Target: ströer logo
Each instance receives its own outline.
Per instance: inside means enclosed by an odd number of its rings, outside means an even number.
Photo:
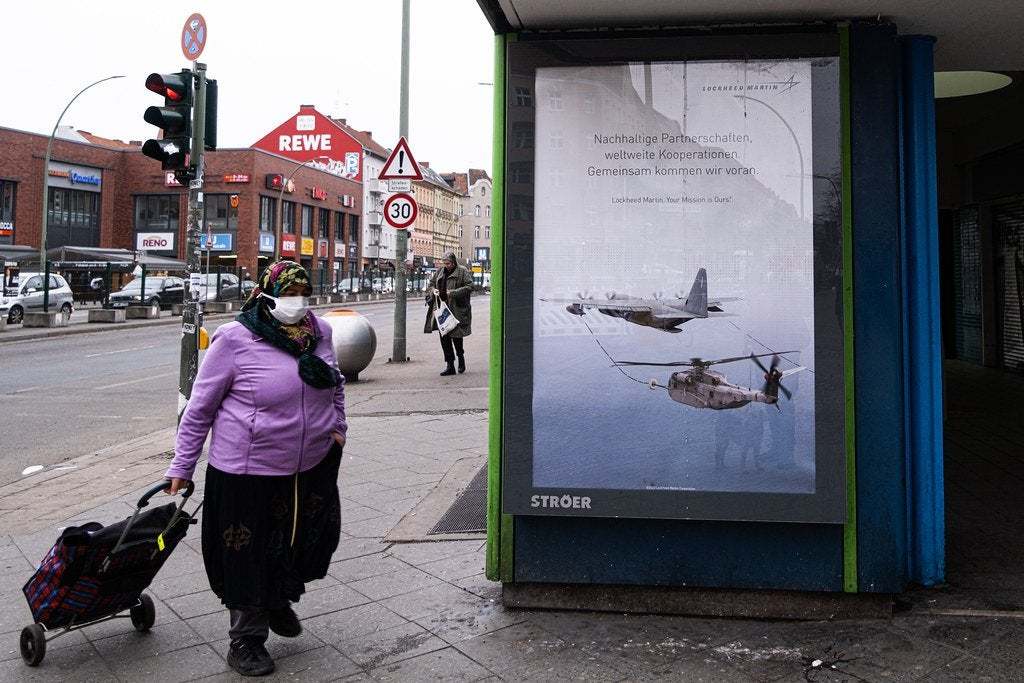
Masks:
[[[587,496],[574,496],[566,494],[561,496],[555,495],[532,495],[530,504],[531,508],[554,508],[577,509],[591,509],[591,498]]]

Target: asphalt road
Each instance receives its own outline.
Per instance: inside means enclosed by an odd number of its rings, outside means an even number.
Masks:
[[[110,331],[2,344],[0,349],[0,485],[20,478],[26,468],[36,465],[47,466],[174,425],[177,400],[180,329],[174,325],[161,325],[150,328]],[[386,363],[391,350],[394,309],[392,302],[361,304],[355,308],[370,320],[378,335],[377,363]],[[408,327],[410,349],[422,349],[419,356],[431,356],[431,364],[423,370],[433,370],[440,352],[422,332],[423,304],[417,296],[409,301]],[[206,324],[211,333],[227,319]],[[481,363],[477,383],[487,386]]]

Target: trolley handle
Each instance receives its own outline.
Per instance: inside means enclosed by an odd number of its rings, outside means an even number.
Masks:
[[[168,479],[155,485],[149,490],[144,493],[137,503],[137,508],[141,509],[148,506],[150,499],[155,495],[167,489],[171,483]],[[186,488],[181,492],[183,500],[188,499],[193,493],[195,486],[193,481],[189,480],[186,485]]]

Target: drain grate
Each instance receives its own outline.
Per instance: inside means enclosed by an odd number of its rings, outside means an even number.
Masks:
[[[480,533],[486,531],[487,479],[487,468],[485,464],[473,478],[465,490],[461,492],[454,502],[430,531],[428,535],[459,533]]]

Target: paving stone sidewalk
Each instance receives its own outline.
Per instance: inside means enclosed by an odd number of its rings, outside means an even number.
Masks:
[[[436,411],[430,399],[437,391],[435,339],[412,340],[414,356],[430,361],[406,367],[375,365],[369,381],[349,387],[351,428],[340,477],[343,509],[342,539],[326,578],[310,585],[297,608],[306,629],[301,637],[289,640],[272,636],[267,646],[278,665],[272,680],[324,681],[529,680],[832,681],[1024,681],[1024,613],[964,616],[929,613],[933,592],[914,595],[909,609],[888,620],[829,622],[784,622],[609,614],[509,611],[501,605],[500,586],[485,580],[483,540],[389,543],[382,539],[408,513],[426,514],[420,504],[453,467],[466,472],[465,461],[484,462],[487,424],[485,380],[480,372],[445,381],[456,410]],[[0,487],[0,681],[195,681],[240,680],[226,665],[228,616],[208,587],[202,564],[198,533],[193,532],[177,550],[149,589],[157,605],[156,625],[149,634],[137,634],[126,620],[116,620],[68,634],[52,642],[42,666],[31,670],[21,662],[16,637],[31,620],[19,589],[65,524],[91,520],[109,523],[128,515],[136,498],[165,470],[173,432],[164,430]],[[472,359],[483,358],[487,337],[474,335],[468,350]]]

